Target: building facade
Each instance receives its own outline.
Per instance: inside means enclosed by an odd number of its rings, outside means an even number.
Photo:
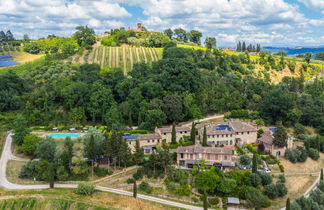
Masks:
[[[143,149],[145,154],[149,154],[155,151],[156,150],[156,146],[157,144],[161,144],[162,142],[161,136],[158,134],[144,134],[142,135],[131,135],[123,136],[123,137],[127,142],[131,150],[131,152],[133,152],[135,151],[136,141],[138,140],[140,145]]]
[[[157,128],[156,127],[155,132],[160,135],[163,140],[166,140],[166,143],[171,143],[172,133],[172,127],[168,127],[166,128]],[[191,128],[190,128],[186,126],[181,126],[183,127],[176,127],[176,140],[179,141],[184,139],[184,136],[190,136],[190,134]]]
[[[202,141],[204,129],[204,126],[206,126],[207,140],[207,144],[213,146],[222,146],[240,144],[251,144],[257,142],[257,129],[253,126],[245,122],[240,121],[236,120],[230,120],[229,122],[217,124],[216,123],[202,124],[198,126],[197,125],[199,138]]]
[[[188,168],[192,168],[197,162],[197,161],[202,160],[206,161],[207,166],[208,165],[212,165],[222,167],[234,167],[237,158],[235,154],[234,156],[234,152],[231,148],[219,147],[203,147],[200,145],[192,145],[194,146],[183,147],[179,147],[176,149],[177,157],[177,164],[184,167]]]

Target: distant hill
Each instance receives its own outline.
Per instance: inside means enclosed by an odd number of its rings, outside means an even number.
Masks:
[[[284,50],[287,55],[290,56],[295,56],[299,54],[304,54],[308,52],[312,53],[314,58],[316,53],[320,52],[324,52],[324,46],[320,46],[322,47],[297,47],[293,48],[283,47],[263,47],[262,50],[265,51],[272,51],[270,52],[275,53],[279,51]]]

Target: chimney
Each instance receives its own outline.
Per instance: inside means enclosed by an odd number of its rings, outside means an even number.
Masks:
[[[142,23],[137,23],[137,30],[142,31]]]

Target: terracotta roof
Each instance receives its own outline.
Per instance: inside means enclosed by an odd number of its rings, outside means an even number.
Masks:
[[[176,127],[176,132],[180,132],[189,131],[192,129],[186,126],[182,126],[180,127]],[[162,133],[171,133],[172,131],[172,127],[167,127],[169,128],[158,128],[158,130]]]
[[[196,153],[201,153],[218,154],[226,154],[231,155],[232,153],[232,149],[228,148],[220,147],[203,147],[200,145],[192,145],[194,146],[182,147],[178,147],[176,151],[178,153],[191,153],[189,154]]]
[[[240,121],[236,120],[233,120],[229,121],[229,126],[236,132],[240,132],[253,131],[257,131],[257,129],[253,126],[245,122]]]
[[[144,134],[142,135],[138,135],[138,139],[141,140],[150,140],[157,139],[161,139],[161,136],[158,134]]]

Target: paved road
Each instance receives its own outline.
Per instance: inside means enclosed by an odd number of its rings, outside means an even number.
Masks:
[[[12,139],[11,135],[8,135],[4,146],[0,161],[0,185],[5,188],[8,189],[14,190],[33,189],[48,189],[50,185],[20,185],[11,183],[7,180],[6,175],[6,167],[8,160],[10,160],[13,156],[11,150]],[[154,197],[141,194],[138,194],[137,197],[142,199],[145,200],[151,201],[163,204],[177,207],[187,209],[197,210],[201,210],[203,208],[176,202],[162,199]],[[132,192],[116,189],[98,186],[97,185],[96,189],[107,192],[123,195],[128,196],[132,196]],[[78,185],[72,184],[55,184],[56,189],[57,188],[76,188],[77,186]]]
[[[196,120],[193,122],[199,122],[197,121],[202,122],[216,119],[224,118],[224,115],[220,115],[216,114],[216,115],[209,116],[202,119]],[[182,125],[184,126],[190,126],[192,125],[192,121],[189,122],[184,124]]]

